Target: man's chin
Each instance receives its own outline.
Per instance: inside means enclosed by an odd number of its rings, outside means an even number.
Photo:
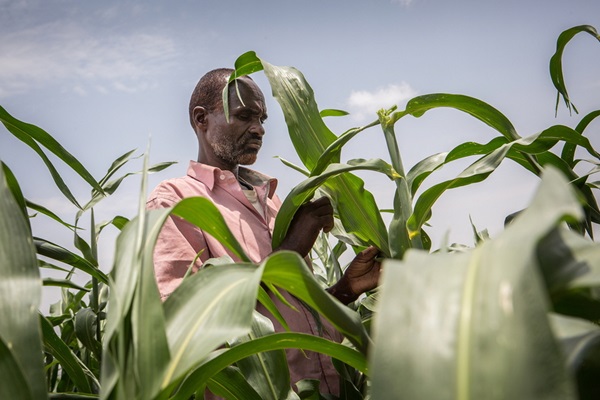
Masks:
[[[255,163],[257,159],[257,154],[246,154],[239,158],[239,165],[251,165]]]

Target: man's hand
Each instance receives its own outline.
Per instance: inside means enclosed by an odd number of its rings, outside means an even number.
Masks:
[[[302,257],[306,257],[313,246],[321,230],[328,232],[334,227],[333,208],[330,201],[326,196],[319,199],[305,203],[297,211],[291,223],[287,233],[280,247],[276,250],[289,250],[298,252]]]
[[[362,294],[375,288],[378,284],[380,274],[381,266],[380,262],[375,259],[379,254],[379,250],[372,246],[359,253],[350,264],[339,281],[327,291],[346,305],[354,301]]]

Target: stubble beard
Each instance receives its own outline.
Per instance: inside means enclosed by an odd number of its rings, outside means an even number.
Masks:
[[[254,164],[257,158],[258,150],[247,150],[245,144],[250,138],[246,136],[242,137],[243,143],[236,143],[221,139],[211,142],[210,144],[215,155],[228,164],[233,165],[249,165]]]

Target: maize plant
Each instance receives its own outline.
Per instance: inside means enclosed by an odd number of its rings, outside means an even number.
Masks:
[[[134,156],[129,151],[112,163],[102,179],[95,179],[75,157],[41,128],[18,120],[0,106],[0,120],[11,133],[39,154],[61,193],[79,209],[70,224],[45,207],[27,200],[10,168],[3,163],[0,173],[0,399],[179,399],[202,398],[206,390],[228,399],[321,399],[316,381],[291,382],[284,353],[285,348],[299,348],[331,355],[342,377],[341,399],[590,399],[600,394],[600,248],[594,241],[594,226],[600,219],[592,178],[600,157],[585,135],[600,110],[589,113],[573,128],[560,125],[523,137],[500,111],[478,99],[458,94],[437,93],[414,97],[402,111],[394,105],[379,111],[372,123],[335,135],[322,118],[345,113],[338,110],[319,110],[311,87],[296,68],[273,66],[249,51],[238,58],[231,79],[263,70],[284,113],[291,140],[304,166],[286,164],[307,176],[285,198],[273,233],[273,248],[278,247],[298,207],[315,195],[331,197],[337,220],[332,237],[322,236],[312,251],[324,268],[323,276],[315,276],[298,254],[278,251],[259,264],[249,262],[242,245],[236,241],[216,208],[204,198],[186,198],[170,209],[145,211],[146,174],[166,168],[170,163],[142,167],[139,211],[128,218],[118,215],[106,222],[95,223],[93,208],[102,199],[114,193],[131,172],[114,177]],[[474,247],[433,249],[425,228],[434,206],[446,190],[483,182],[503,161],[512,161],[541,178],[530,207],[507,219],[506,230],[493,239],[477,232]],[[165,302],[161,302],[153,274],[152,249],[162,224],[170,214],[186,219],[222,242],[245,263],[221,259],[189,276]],[[394,128],[407,116],[419,117],[441,106],[464,112],[493,128],[498,134],[486,143],[466,142],[445,153],[433,154],[408,169],[404,167]],[[340,257],[348,249],[356,251],[372,244],[382,251],[384,271],[379,289],[350,307],[343,306],[323,290],[323,284],[334,281],[343,270]],[[275,292],[286,289],[328,320],[348,339],[341,344],[297,332],[274,333],[272,324],[253,309],[258,300],[282,321],[265,289]],[[366,129],[381,129],[389,158],[341,160],[343,146]],[[383,172],[395,187],[393,217],[387,227],[374,197],[353,170]],[[561,33],[549,67],[552,81],[568,109],[578,112],[566,90],[562,69],[562,52],[570,40],[581,32],[600,38],[593,26],[577,26]],[[29,211],[42,214],[72,232],[77,253],[49,239],[36,237],[29,222]],[[44,151],[50,151],[89,184],[92,195],[86,203],[78,201]],[[109,224],[120,230],[113,263],[107,275],[98,264],[98,236]],[[454,178],[425,188],[423,181],[445,165],[470,156],[477,160]],[[61,286],[62,296],[47,315],[38,310],[42,285]],[[64,270],[64,280],[41,279],[40,269]],[[74,270],[87,275],[90,283],[80,286],[71,280]],[[80,220],[89,214],[89,238],[82,238]],[[586,162],[592,164],[584,174],[575,172]],[[592,161],[576,158],[583,151]],[[223,105],[229,105],[225,89]]]

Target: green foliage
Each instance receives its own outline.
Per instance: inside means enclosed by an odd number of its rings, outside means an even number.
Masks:
[[[138,215],[129,218],[119,215],[96,225],[93,207],[116,191],[131,174],[121,170],[136,158],[130,150],[112,162],[104,176],[96,181],[82,164],[44,130],[16,119],[0,106],[0,119],[9,132],[35,151],[42,159],[59,190],[78,210],[71,224],[43,206],[30,202],[7,165],[0,168],[0,357],[0,398],[39,398],[47,397],[121,399],[201,399],[205,389],[230,399],[315,399],[332,397],[318,393],[318,381],[303,380],[292,390],[284,349],[297,348],[332,355],[343,379],[342,399],[431,398],[439,399],[590,398],[596,392],[600,366],[600,248],[593,240],[593,224],[600,221],[591,175],[595,174],[600,156],[583,134],[600,111],[589,112],[574,128],[558,125],[522,138],[507,117],[490,105],[466,95],[438,93],[415,97],[401,111],[395,106],[380,111],[372,123],[335,135],[323,121],[324,116],[345,116],[344,110],[319,110],[312,89],[297,69],[273,66],[249,51],[238,58],[231,79],[263,70],[281,107],[302,167],[283,162],[307,176],[285,199],[272,236],[276,249],[299,206],[314,196],[329,195],[336,211],[335,237],[323,234],[314,247],[318,277],[295,252],[276,252],[258,264],[252,264],[214,206],[204,198],[185,199],[169,210],[144,211],[146,174],[164,169],[172,163],[143,166]],[[541,178],[537,195],[529,207],[514,218],[505,231],[495,239],[475,230],[477,245],[448,247],[433,251],[425,229],[433,208],[445,191],[482,182],[508,159]],[[162,224],[170,214],[186,219],[212,235],[246,263],[221,259],[187,277],[165,302],[161,302],[153,273],[152,250]],[[394,128],[407,115],[420,118],[436,107],[461,111],[493,128],[497,135],[485,143],[465,142],[445,153],[433,154],[405,170]],[[349,308],[336,301],[322,287],[336,281],[344,270],[340,260],[345,250],[357,251],[368,245],[376,245],[385,257],[381,288]],[[258,300],[286,326],[265,288],[274,296],[285,289],[331,322],[348,339],[342,344],[302,333],[274,333],[272,324],[253,310]],[[341,161],[341,149],[358,134],[380,125],[390,159]],[[386,226],[374,198],[354,172],[361,169],[383,173],[396,185],[392,221]],[[562,53],[567,43],[580,31],[599,38],[593,27],[579,26],[561,33],[550,65],[551,79],[569,109],[576,110],[568,95],[562,74]],[[44,215],[73,234],[73,251],[51,239],[35,237],[28,222],[28,210]],[[77,200],[43,149],[52,152],[91,187],[88,201]],[[120,230],[111,273],[104,273],[98,263],[98,237],[109,224]],[[476,160],[455,177],[422,190],[425,181],[441,167],[470,156]],[[37,312],[42,284],[61,287],[61,298],[45,316]],[[39,267],[65,272],[65,279],[40,280]],[[576,157],[581,151],[593,158],[589,172],[577,173],[584,161]],[[80,286],[71,280],[75,271],[89,276],[89,283]],[[82,216],[89,215],[90,227],[87,238],[80,236]],[[226,114],[228,91],[223,92]]]

